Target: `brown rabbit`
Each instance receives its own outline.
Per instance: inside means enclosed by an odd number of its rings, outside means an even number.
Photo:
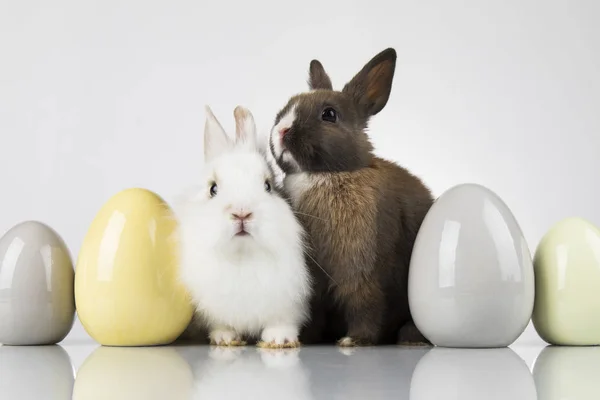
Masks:
[[[316,292],[311,307],[311,321],[301,333],[302,343],[335,342],[342,346],[385,344],[400,342],[427,342],[412,323],[407,296],[407,282],[410,257],[417,232],[433,201],[431,192],[418,178],[401,166],[373,155],[373,147],[365,132],[369,119],[384,108],[390,95],[396,62],[396,50],[389,48],[376,55],[341,91],[334,91],[330,79],[319,60],[310,62],[309,92],[295,95],[278,114],[270,136],[271,153],[285,174],[284,185],[296,212],[310,236],[312,271],[316,278]]]

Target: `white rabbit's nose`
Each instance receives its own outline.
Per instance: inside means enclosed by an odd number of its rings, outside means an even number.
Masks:
[[[235,212],[231,214],[231,215],[234,220],[238,220],[242,222],[246,221],[252,217],[252,213],[250,212]]]

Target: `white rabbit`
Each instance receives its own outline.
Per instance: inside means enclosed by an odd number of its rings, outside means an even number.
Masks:
[[[258,344],[265,347],[297,347],[299,332],[308,317],[309,298],[312,292],[310,275],[305,264],[304,233],[289,204],[274,185],[272,172],[267,163],[263,149],[257,145],[256,125],[250,111],[240,106],[235,108],[236,140],[230,139],[207,105],[204,138],[205,165],[199,177],[200,186],[186,194],[175,208],[179,223],[179,234],[181,254],[181,279],[192,297],[197,315],[207,326],[211,343],[219,345],[243,345],[248,337],[260,339]]]

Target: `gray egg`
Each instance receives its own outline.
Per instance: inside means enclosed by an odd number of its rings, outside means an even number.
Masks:
[[[475,184],[463,184],[454,187],[442,194],[435,202],[426,216],[417,235],[410,264],[408,290],[410,308],[416,327],[435,345],[445,347],[482,348],[508,346],[518,338],[530,321],[533,309],[535,284],[531,254],[517,221],[505,203],[494,193],[485,187]]]
[[[58,343],[64,339],[73,326],[75,314],[74,285],[74,270],[72,260],[65,243],[54,230],[41,222],[27,221],[13,227],[0,238],[0,343],[7,345],[44,345]]]

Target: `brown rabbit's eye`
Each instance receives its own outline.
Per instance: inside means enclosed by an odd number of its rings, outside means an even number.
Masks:
[[[217,192],[218,188],[216,183],[213,183],[210,188],[210,196],[211,198],[217,195]]]
[[[329,107],[324,109],[321,116],[323,121],[334,123],[337,121],[337,113],[333,108]]]
[[[265,181],[265,188],[266,192],[271,192],[271,186],[269,182],[267,181]]]

